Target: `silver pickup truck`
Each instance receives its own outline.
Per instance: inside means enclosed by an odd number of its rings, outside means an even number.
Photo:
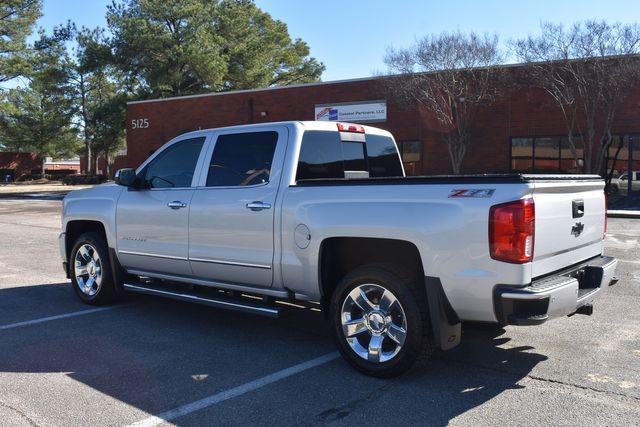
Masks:
[[[180,135],[159,149],[137,169],[121,169],[114,183],[72,192],[64,200],[60,249],[65,270],[78,297],[88,304],[107,304],[126,292],[138,292],[273,316],[295,303],[323,311],[333,326],[339,350],[350,364],[369,375],[392,376],[407,370],[418,357],[436,349],[447,350],[459,344],[461,321],[489,322],[501,325],[537,325],[555,317],[592,313],[592,302],[613,282],[617,260],[602,255],[606,225],[604,183],[598,176],[500,175],[406,177],[392,134],[374,127],[332,122],[283,122],[203,130]]]

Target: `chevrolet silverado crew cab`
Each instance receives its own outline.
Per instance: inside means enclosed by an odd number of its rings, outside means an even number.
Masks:
[[[577,313],[591,314],[593,301],[613,282],[617,260],[602,254],[606,226],[604,182],[594,175],[498,175],[406,177],[392,134],[374,127],[332,122],[284,122],[248,125],[190,132],[167,142],[136,169],[120,169],[114,183],[72,192],[63,201],[62,231],[59,240],[65,270],[78,297],[87,304],[106,304],[125,292],[144,293],[273,316],[296,304],[323,311],[332,324],[339,350],[352,366],[372,376],[393,376],[409,368],[417,358],[436,349],[447,350],[460,343],[461,321],[490,322],[501,325],[538,325],[550,319]]]

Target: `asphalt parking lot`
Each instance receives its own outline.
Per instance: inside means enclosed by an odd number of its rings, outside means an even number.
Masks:
[[[60,201],[39,198],[0,198],[0,417],[3,425],[112,425],[172,423],[182,425],[224,424],[309,425],[329,423],[387,425],[395,424],[462,425],[516,424],[593,425],[636,425],[640,424],[640,220],[610,218],[606,252],[620,259],[617,275],[621,281],[596,302],[594,315],[563,318],[538,327],[509,327],[498,331],[472,325],[465,326],[461,347],[446,353],[437,353],[433,359],[402,377],[388,381],[368,378],[352,370],[337,355],[327,326],[318,312],[298,309],[277,320],[147,297],[128,298],[125,303],[97,310],[79,303],[61,269],[56,240],[59,231]]]

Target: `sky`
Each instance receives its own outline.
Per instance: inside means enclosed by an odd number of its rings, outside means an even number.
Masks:
[[[260,8],[288,25],[290,35],[294,38],[300,38],[309,44],[312,56],[325,64],[326,70],[321,79],[326,81],[365,77],[386,72],[383,58],[388,47],[407,47],[423,35],[446,31],[458,31],[497,34],[502,41],[521,37],[537,31],[541,22],[548,21],[569,24],[576,21],[596,18],[616,22],[628,23],[640,20],[640,0],[634,0],[460,0],[322,0],[254,0]],[[70,19],[79,26],[106,26],[104,15],[110,0],[44,0],[43,16],[37,24],[47,30]]]

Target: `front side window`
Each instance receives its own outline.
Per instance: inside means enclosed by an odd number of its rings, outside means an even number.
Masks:
[[[199,137],[178,142],[167,148],[147,165],[143,173],[143,178],[150,188],[181,188],[190,187],[193,179],[195,169],[205,138]]]
[[[208,187],[231,186],[243,186],[263,184],[269,182],[272,164],[278,137],[278,133],[272,130],[267,132],[256,132],[221,135],[217,139],[209,167],[206,185]]]

